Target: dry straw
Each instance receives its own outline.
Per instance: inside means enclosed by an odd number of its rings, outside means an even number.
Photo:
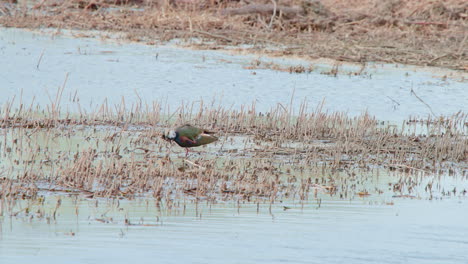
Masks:
[[[0,187],[2,198],[34,197],[43,192],[61,192],[79,194],[89,197],[125,197],[130,198],[149,195],[166,202],[187,197],[212,200],[235,199],[272,203],[282,198],[308,200],[310,193],[325,192],[347,198],[361,192],[346,182],[356,177],[356,170],[361,171],[360,176],[373,175],[383,169],[408,173],[412,175],[438,175],[447,174],[466,175],[468,148],[466,114],[461,113],[445,118],[436,118],[404,122],[400,127],[382,124],[368,114],[350,118],[344,113],[329,113],[322,110],[323,104],[311,111],[306,103],[301,104],[298,112],[294,113],[291,106],[278,105],[265,113],[258,113],[255,103],[235,109],[226,109],[214,103],[183,104],[174,110],[160,103],[147,104],[141,101],[127,106],[123,98],[121,103],[111,107],[105,101],[96,111],[77,114],[61,111],[58,100],[44,108],[20,104],[15,110],[11,100],[2,107],[0,124],[3,135],[1,140],[2,172]],[[178,158],[176,149],[159,139],[163,130],[185,122],[216,131],[222,137],[220,143],[184,161]],[[404,182],[395,187],[396,192],[403,193],[416,182]]]

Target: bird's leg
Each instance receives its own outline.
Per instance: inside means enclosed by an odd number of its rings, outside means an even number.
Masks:
[[[188,156],[189,150],[190,149],[186,148],[186,159]]]

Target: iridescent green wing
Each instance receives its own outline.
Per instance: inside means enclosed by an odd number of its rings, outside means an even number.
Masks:
[[[194,127],[188,124],[182,126],[177,128],[176,131],[179,135],[181,137],[186,137],[193,141],[196,141],[199,136],[203,133],[203,130],[196,127]]]

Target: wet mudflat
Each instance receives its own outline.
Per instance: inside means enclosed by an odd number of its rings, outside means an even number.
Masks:
[[[254,58],[215,52],[186,50],[171,46],[153,47],[131,44],[102,43],[97,40],[45,35],[17,30],[3,30],[2,55],[13,57],[17,61],[1,71],[8,98],[2,99],[0,148],[1,160],[0,256],[3,264],[27,260],[41,263],[128,262],[130,254],[135,261],[157,260],[162,262],[231,263],[343,263],[407,263],[464,263],[468,239],[464,221],[467,216],[467,127],[464,83],[432,73],[378,65],[368,69],[372,73],[357,76],[325,74],[333,66],[317,65],[311,73],[296,74],[252,67]],[[168,128],[188,122],[215,130],[220,138],[219,142],[194,150],[187,158],[183,149],[162,140],[161,135]],[[202,91],[214,91],[223,97],[208,101]],[[425,118],[431,111],[450,116],[442,118]],[[394,99],[400,90],[399,99],[385,105],[385,95]],[[275,61],[284,65],[303,62]],[[404,122],[410,115],[422,117]],[[367,110],[378,117],[361,114]],[[255,104],[239,105],[255,99]],[[411,86],[419,97],[407,90]]]

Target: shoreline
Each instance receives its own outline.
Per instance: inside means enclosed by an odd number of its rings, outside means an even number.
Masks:
[[[278,17],[273,20],[278,26],[273,25],[267,29],[251,15],[233,16],[221,15],[217,6],[201,9],[192,9],[185,7],[175,7],[170,5],[152,6],[148,4],[120,5],[107,5],[95,11],[65,4],[59,8],[53,5],[49,6],[47,1],[40,7],[23,8],[18,4],[11,4],[0,18],[0,26],[34,29],[49,28],[106,31],[123,34],[128,40],[150,44],[178,39],[187,40],[196,38],[203,41],[192,47],[206,49],[224,49],[228,47],[251,46],[247,51],[251,54],[258,53],[269,56],[290,56],[310,60],[326,58],[340,62],[351,62],[359,64],[370,62],[440,67],[464,72],[468,71],[468,56],[464,47],[467,37],[461,33],[468,27],[468,22],[463,13],[454,20],[451,13],[430,14],[425,23],[415,22],[409,23],[402,12],[415,1],[410,1],[391,14],[392,23],[389,22],[389,14],[371,1],[360,1],[382,13],[382,24],[363,15],[361,11],[346,10],[343,6],[332,7],[332,0],[325,0],[322,4],[336,15],[322,16],[320,22],[331,26],[324,28],[316,28],[308,30],[300,30],[291,25],[287,26],[282,23],[292,23],[290,19]],[[313,25],[317,22],[307,22],[301,21],[293,25]],[[445,18],[449,21],[442,26],[434,21]],[[317,14],[310,14],[304,18],[317,19]],[[449,3],[445,3],[445,10],[452,10]],[[356,20],[359,13],[365,18]],[[451,1],[455,7],[459,1]],[[441,3],[436,1],[434,8]],[[338,0],[334,0],[339,4],[343,4]],[[251,25],[244,23],[250,21]],[[274,46],[273,50],[267,49]]]

